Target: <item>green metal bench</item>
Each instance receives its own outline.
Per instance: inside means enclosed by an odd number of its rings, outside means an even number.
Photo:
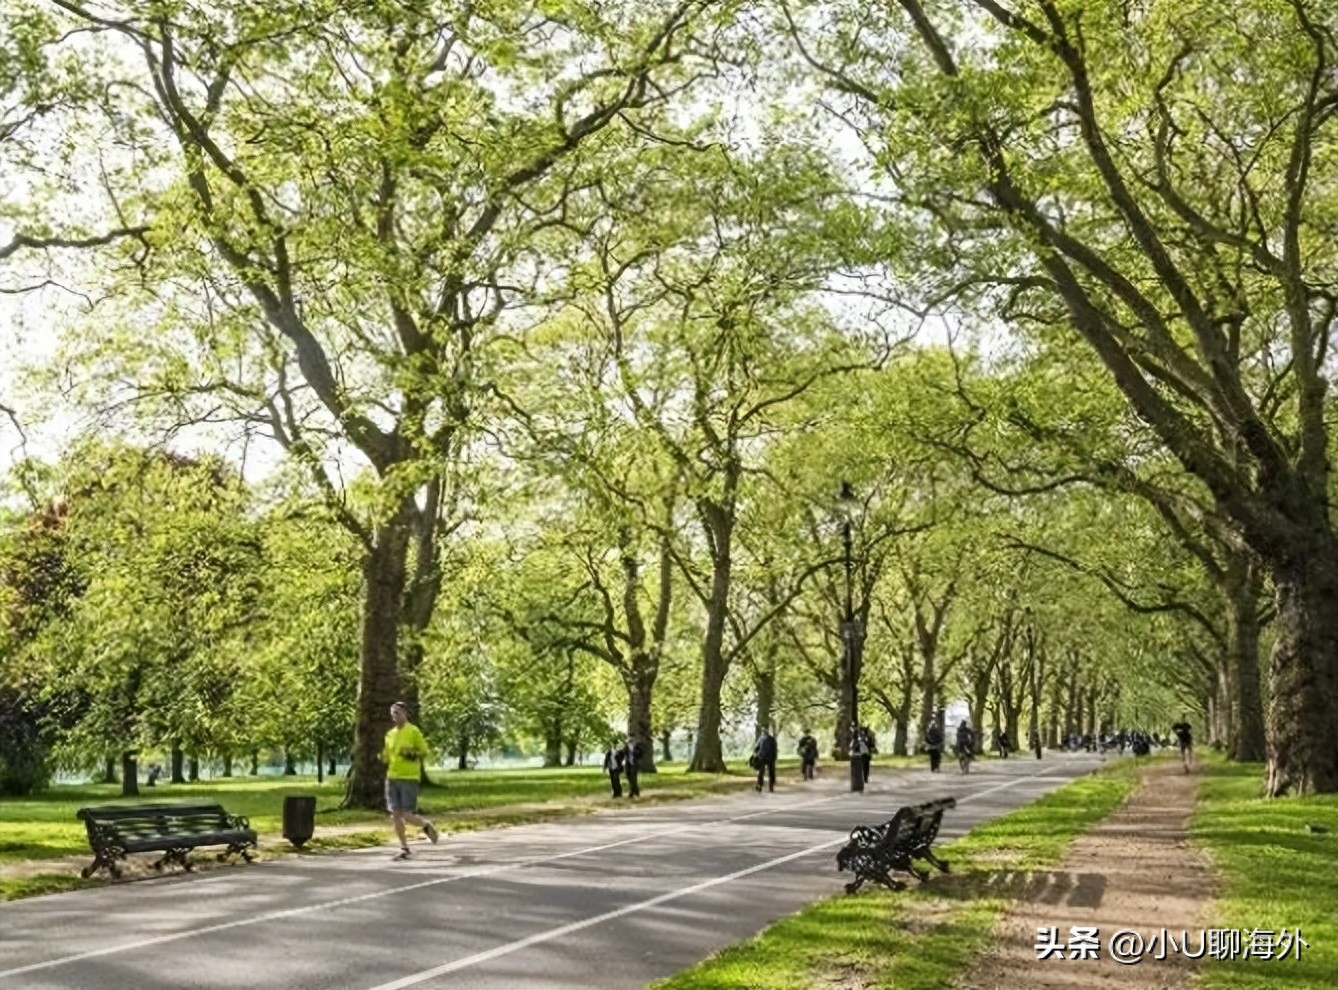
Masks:
[[[85,879],[104,868],[116,879],[121,875],[120,862],[130,853],[162,852],[163,856],[153,863],[154,869],[161,871],[167,863],[177,863],[188,871],[194,869],[187,853],[194,848],[223,845],[228,848],[217,856],[220,861],[239,854],[249,863],[258,838],[247,818],[228,814],[220,804],[120,805],[86,807],[79,810],[77,816],[85,825],[94,862],[80,872]]]

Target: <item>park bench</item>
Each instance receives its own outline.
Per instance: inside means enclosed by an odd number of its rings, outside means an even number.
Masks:
[[[893,890],[904,889],[905,883],[891,877],[891,871],[912,874],[924,883],[931,875],[915,865],[914,860],[924,860],[946,873],[949,869],[949,864],[934,855],[930,847],[937,837],[944,811],[955,806],[956,798],[949,797],[919,805],[901,807],[888,822],[874,826],[858,826],[851,831],[849,840],[837,855],[838,871],[852,871],[855,878],[845,886],[847,893],[855,893],[866,882],[879,883]]]
[[[257,837],[247,818],[228,814],[220,804],[163,804],[158,805],[118,806],[112,805],[88,807],[79,810],[77,816],[85,824],[94,862],[80,872],[85,880],[104,866],[115,879],[121,876],[119,863],[127,854],[160,851],[164,855],[152,864],[160,872],[167,863],[174,862],[190,872],[193,868],[187,853],[196,847],[224,845],[228,848],[217,856],[220,861],[238,853],[249,863],[252,858],[250,850],[256,847]]]

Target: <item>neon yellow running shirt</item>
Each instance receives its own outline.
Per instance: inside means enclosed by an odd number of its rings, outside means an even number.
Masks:
[[[386,733],[382,756],[383,761],[388,765],[387,778],[418,781],[420,774],[420,760],[425,759],[428,754],[426,742],[420,730],[410,722],[401,727],[393,727]]]

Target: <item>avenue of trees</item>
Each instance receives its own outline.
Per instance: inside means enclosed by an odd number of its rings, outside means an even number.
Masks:
[[[1307,0],[1082,4],[1065,0],[755,0],[216,2],[0,0],[0,305],[7,338],[44,344],[10,366],[0,409],[15,444],[0,535],[0,788],[22,791],[59,767],[130,777],[136,750],[168,753],[177,780],[210,761],[239,774],[273,751],[346,773],[348,803],[378,806],[389,702],[405,697],[431,740],[460,765],[498,746],[569,764],[624,730],[643,745],[647,770],[689,738],[692,769],[717,772],[753,728],[816,729],[838,759],[849,745],[851,691],[886,751],[912,749],[940,705],[964,700],[973,723],[1024,740],[1190,719],[1232,759],[1266,762],[1268,793],[1338,791],[1338,534],[1334,530],[1332,325],[1338,312],[1338,32]],[[848,580],[837,495],[850,483],[850,604],[865,640],[855,684],[839,638]],[[58,452],[24,446],[60,421],[80,426]]]

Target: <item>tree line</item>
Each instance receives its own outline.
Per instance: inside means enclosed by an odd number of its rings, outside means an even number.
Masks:
[[[349,802],[377,804],[387,705],[401,695],[461,741],[500,732],[497,712],[529,710],[550,759],[613,715],[643,744],[667,724],[691,726],[695,770],[722,770],[728,719],[827,723],[841,752],[852,685],[834,624],[846,591],[831,504],[842,480],[857,493],[851,595],[867,645],[858,693],[907,742],[948,696],[1005,726],[1151,721],[1192,705],[1236,759],[1267,758],[1269,793],[1338,788],[1338,575],[1330,504],[1332,264],[1333,32],[1307,2],[1106,5],[789,2],[450,5],[419,1],[288,5],[4,2],[0,159],[12,183],[0,246],[6,292],[23,294],[63,327],[61,356],[33,374],[34,395],[63,395],[123,439],[219,450],[183,466],[126,456],[165,496],[139,523],[116,484],[84,495],[72,459],[15,473],[16,509],[6,679],[23,704],[68,706],[43,718],[87,759],[95,732],[227,749],[230,718],[252,718],[288,687],[343,728],[291,719],[302,739],[350,752]],[[238,449],[278,451],[265,491],[235,478]],[[140,708],[69,700],[60,678],[89,693],[104,679]],[[23,557],[46,542],[56,564]]]

